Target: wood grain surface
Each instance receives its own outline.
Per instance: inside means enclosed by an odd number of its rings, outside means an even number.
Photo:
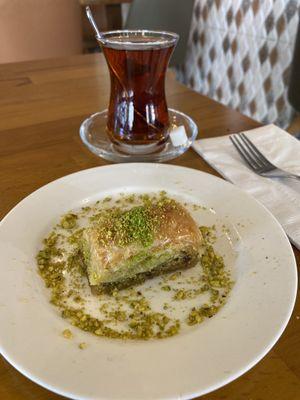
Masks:
[[[76,56],[64,59],[47,60],[14,64],[0,65],[0,219],[23,198],[43,185],[67,174],[91,167],[109,164],[91,153],[81,143],[78,132],[81,121],[93,112],[106,108],[108,102],[109,88],[109,80],[104,58],[100,54]],[[300,304],[298,300],[293,314],[286,330],[271,352],[250,371],[232,383],[210,394],[203,396],[202,400],[270,400],[293,400],[300,399]],[[176,82],[173,74],[169,74],[167,81],[168,105],[190,115],[199,126],[199,138],[217,136],[257,127],[258,123],[195,92]],[[57,400],[63,398],[52,393],[30,381],[19,373],[2,358],[0,358],[0,400]],[[171,163],[201,170],[217,175],[193,150],[189,151]],[[299,267],[300,252],[295,250]]]

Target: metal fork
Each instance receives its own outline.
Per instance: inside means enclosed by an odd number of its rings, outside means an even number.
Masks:
[[[274,165],[268,160],[265,157],[258,149],[249,139],[244,133],[230,135],[230,139],[233,144],[243,159],[254,172],[260,175],[271,178],[291,178],[300,180],[300,176],[293,174],[287,172],[279,168]]]

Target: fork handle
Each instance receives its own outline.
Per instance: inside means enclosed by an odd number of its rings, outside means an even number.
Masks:
[[[300,180],[300,176],[293,174],[288,173],[281,171],[283,172],[278,171],[274,171],[274,172],[271,171],[266,173],[260,174],[266,177],[274,178],[278,178],[293,179]]]
[[[295,175],[291,174],[286,176],[285,177],[285,178],[289,178],[293,179],[300,180],[300,176]]]

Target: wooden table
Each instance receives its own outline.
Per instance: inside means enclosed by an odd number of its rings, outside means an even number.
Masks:
[[[101,55],[86,55],[48,61],[38,61],[0,66],[0,218],[22,199],[30,193],[45,184],[64,175],[87,168],[109,164],[89,152],[82,144],[79,138],[78,129],[81,121],[89,115],[108,106],[109,80],[104,60]],[[232,383],[204,397],[205,400],[235,400],[239,399],[256,400],[300,400],[300,305],[299,300],[285,332],[271,352],[250,371]],[[257,123],[240,114],[190,90],[176,82],[172,74],[167,81],[168,102],[170,106],[188,113],[199,125],[199,137],[211,137],[257,127]],[[2,358],[0,362],[0,400],[54,400],[62,398],[33,383],[19,373]],[[172,163],[201,170],[217,175],[194,151],[190,150]],[[299,266],[300,258],[300,251],[295,251]]]

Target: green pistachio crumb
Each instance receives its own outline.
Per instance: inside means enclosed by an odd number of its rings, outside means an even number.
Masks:
[[[215,225],[210,226],[212,227],[204,226],[200,226],[199,229],[202,235],[203,239],[206,244],[210,244],[214,243],[216,239],[216,235],[215,233],[216,229]]]
[[[68,339],[72,339],[73,337],[73,335],[71,331],[69,330],[71,329],[65,329],[62,333],[64,337],[64,338]]]
[[[173,297],[174,300],[185,300],[188,296],[186,291],[181,289],[179,291],[178,289]]]
[[[179,278],[181,274],[181,271],[177,271],[179,272],[176,272],[170,275],[168,279],[172,281],[173,281]]]
[[[76,227],[77,223],[78,216],[76,214],[72,213],[69,213],[65,215],[61,218],[60,225],[61,227],[68,230]]]

